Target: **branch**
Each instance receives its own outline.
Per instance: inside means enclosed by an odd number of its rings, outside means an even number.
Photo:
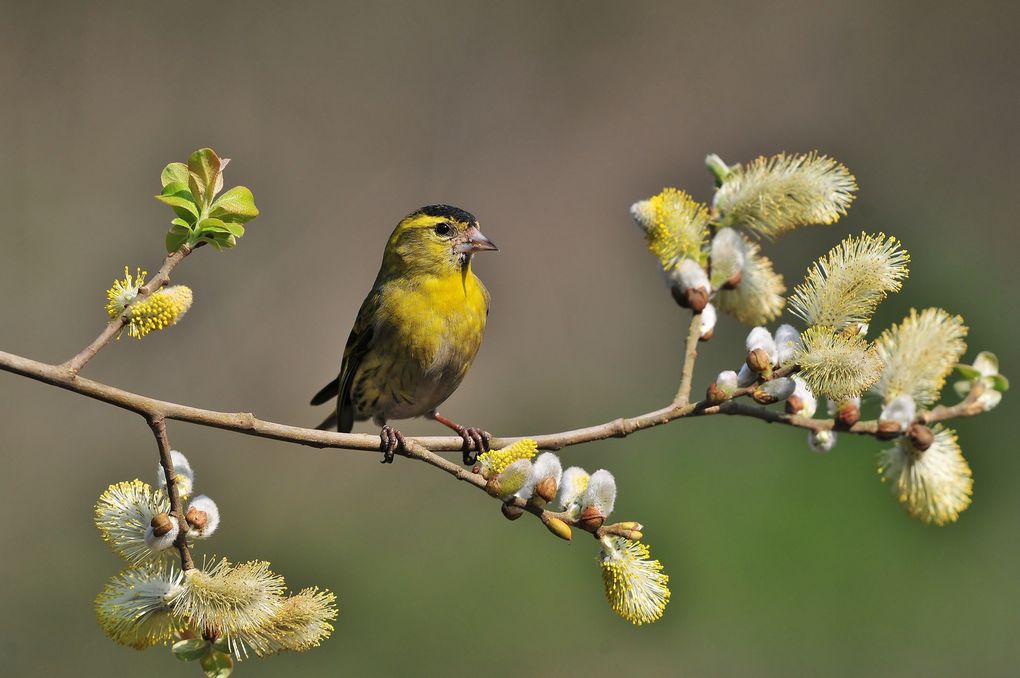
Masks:
[[[109,322],[99,336],[77,354],[61,365],[70,371],[72,375],[77,375],[90,360],[119,334],[129,319],[128,310],[168,283],[170,274],[183,259],[191,252],[192,248],[185,244],[175,252],[167,254],[161,267],[154,277],[141,287],[136,298],[127,306],[122,314]]]
[[[86,396],[149,417],[161,417],[271,439],[315,447],[379,452],[379,436],[370,434],[341,433],[293,426],[262,420],[247,412],[230,413],[193,407],[147,397],[82,377],[75,377],[67,367],[48,364],[0,351],[0,369]],[[720,414],[745,416],[815,431],[835,429],[835,421],[831,419],[810,419],[732,400],[717,405],[704,400],[686,404],[675,403],[663,408],[628,418],[620,418],[589,427],[542,435],[493,438],[493,447],[504,447],[526,436],[534,440],[540,449],[551,450],[611,438],[622,438],[638,431],[666,424],[679,418]],[[940,406],[920,415],[926,423],[979,414],[983,410],[976,402],[978,388],[969,397],[957,405],[949,407]],[[407,439],[410,448],[428,452],[463,450],[463,439],[458,436],[427,436]],[[848,430],[853,433],[876,435],[878,428],[878,420],[860,421]],[[437,456],[419,455],[423,461],[442,460],[444,470],[463,468]],[[737,390],[734,399],[750,394],[753,386]],[[775,371],[773,379],[790,374],[792,367]]]
[[[697,353],[697,348],[701,334],[701,313],[694,313],[691,320],[685,347],[685,355],[682,369],[680,386],[674,399],[674,404],[684,405],[688,403],[692,386],[693,374]]]
[[[187,531],[188,525],[176,481],[177,475],[172,461],[171,448],[168,438],[164,417],[156,415],[148,415],[146,419],[155,437],[159,449],[160,463],[165,477],[167,492],[171,507],[170,514],[179,523],[179,533],[173,545],[178,549],[181,559],[182,571],[187,571],[195,567],[187,543]]]

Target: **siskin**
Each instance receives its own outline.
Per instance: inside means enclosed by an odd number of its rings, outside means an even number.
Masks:
[[[316,394],[310,403],[315,406],[336,398],[336,410],[318,428],[350,432],[354,422],[371,418],[382,430],[380,447],[386,464],[405,443],[402,435],[386,423],[391,420],[425,416],[454,429],[464,440],[464,463],[474,463],[475,454],[488,449],[489,434],[478,429],[463,427],[441,416],[436,410],[459,386],[480,348],[488,311],[489,293],[470,268],[473,253],[499,249],[480,232],[476,218],[468,212],[448,205],[429,205],[410,214],[397,225],[386,245],[379,273],[360,310],[344,350],[339,375]]]

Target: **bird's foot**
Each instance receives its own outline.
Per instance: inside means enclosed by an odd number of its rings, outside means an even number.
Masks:
[[[383,454],[383,458],[380,463],[392,463],[396,453],[402,453],[406,451],[406,442],[402,433],[388,425],[384,425],[380,433],[380,450]]]
[[[469,467],[474,464],[479,454],[490,451],[489,450],[492,437],[490,433],[481,429],[473,427],[458,427],[455,431],[460,435],[464,442],[463,449],[463,463]]]

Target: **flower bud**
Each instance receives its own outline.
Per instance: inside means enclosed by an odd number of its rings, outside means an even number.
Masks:
[[[908,428],[907,434],[914,448],[921,452],[928,450],[934,442],[935,438],[934,433],[931,428],[923,424],[915,423]]]
[[[578,525],[587,531],[593,532],[603,525],[605,518],[595,506],[588,506],[582,511],[578,521]]]
[[[764,348],[756,348],[749,352],[746,361],[747,366],[753,371],[759,373],[766,373],[771,371],[772,366],[772,362]]]
[[[787,414],[796,415],[800,413],[804,408],[804,403],[800,396],[795,394],[787,398],[785,405],[785,411]]]
[[[911,396],[907,394],[903,394],[894,398],[885,404],[879,418],[881,420],[895,421],[899,423],[901,432],[906,430],[912,422],[916,415],[917,408],[915,402]]]
[[[550,502],[555,499],[557,492],[557,482],[555,478],[550,476],[542,479],[536,484],[535,493],[536,495],[546,502]]]
[[[776,359],[778,364],[785,365],[792,362],[793,357],[802,346],[802,343],[800,335],[795,328],[788,324],[783,324],[776,329],[775,336],[775,342],[777,349]]]
[[[582,509],[595,508],[600,517],[608,517],[614,509],[617,490],[614,475],[603,469],[599,469],[590,476],[586,492],[579,502]]]
[[[861,415],[859,405],[853,401],[847,401],[840,404],[835,417],[836,425],[845,430],[850,428],[860,420]]]
[[[146,530],[144,536],[144,541],[151,551],[156,552],[162,551],[171,547],[174,543],[180,531],[180,526],[176,518],[163,513],[158,513],[152,518],[150,526]]]
[[[572,531],[569,525],[558,518],[543,515],[542,521],[549,531],[558,537],[567,541],[571,541],[572,537]]]
[[[212,535],[216,530],[220,522],[220,512],[215,502],[209,497],[205,495],[198,495],[190,503],[185,514],[185,521],[187,525],[187,533],[189,537],[204,539]]]
[[[172,531],[173,527],[173,522],[168,514],[164,512],[161,512],[154,515],[150,522],[151,527],[155,536],[159,537],[163,536]]]
[[[753,397],[758,401],[758,393],[761,392],[766,396],[768,400],[758,402],[775,402],[789,398],[795,391],[796,385],[792,379],[785,377],[767,381],[754,391]]]
[[[488,481],[486,489],[491,495],[502,498],[507,498],[522,489],[528,481],[532,470],[532,462],[528,459],[519,459],[509,464],[502,472]]]
[[[208,524],[208,515],[206,512],[199,510],[194,507],[190,507],[186,513],[185,518],[189,526],[197,530],[201,530]]]
[[[739,387],[746,387],[751,385],[757,381],[759,377],[758,373],[750,369],[746,362],[741,365],[741,366],[737,375],[737,383]]]
[[[717,313],[715,307],[709,302],[701,312],[699,341],[709,341],[714,334],[714,329],[717,322]]]
[[[835,432],[827,430],[816,431],[812,430],[808,436],[808,442],[809,446],[813,451],[821,453],[829,452],[835,445],[837,441],[837,436]]]
[[[722,289],[730,290],[735,289],[739,286],[743,278],[743,274],[741,270],[739,270],[729,278],[728,278],[722,286]]]
[[[504,517],[512,521],[516,520],[522,516],[524,512],[524,509],[514,504],[502,503],[501,506],[501,511]]]

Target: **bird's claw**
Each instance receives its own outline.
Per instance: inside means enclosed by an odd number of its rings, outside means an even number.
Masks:
[[[392,463],[396,453],[406,451],[406,442],[402,433],[388,425],[384,425],[380,433],[380,450],[383,454],[383,458],[380,463]]]
[[[469,466],[474,464],[479,454],[490,451],[489,450],[492,437],[490,433],[481,429],[472,427],[463,427],[457,431],[464,441],[463,450],[463,463]]]

